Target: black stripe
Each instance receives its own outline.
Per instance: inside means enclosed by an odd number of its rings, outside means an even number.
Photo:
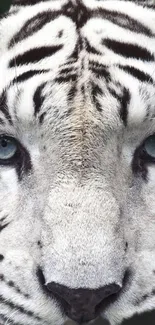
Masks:
[[[42,94],[42,92],[46,84],[47,83],[44,83],[39,86],[37,88],[35,92],[33,97],[34,107],[34,115],[36,116],[39,112],[41,109],[45,98],[44,97]]]
[[[23,325],[23,322],[22,324],[20,323],[15,322],[11,319],[10,318],[10,314],[9,317],[7,317],[1,313],[0,314],[0,320],[1,320],[5,323],[3,324],[8,324],[8,320],[9,320],[9,324],[12,325]],[[0,324],[0,325],[4,325],[2,324]]]
[[[120,65],[119,64],[119,68],[130,74],[142,82],[146,82],[151,83],[153,84],[154,82],[151,76],[146,73],[135,68],[127,65],[126,66]]]
[[[138,306],[143,303],[148,299],[151,298],[151,294],[146,294],[142,296],[140,297],[142,298],[138,298],[134,300],[134,305],[137,306]]]
[[[31,295],[23,293],[20,288],[16,286],[14,282],[10,280],[11,281],[6,282],[6,284],[10,287],[14,289],[14,291],[15,291],[19,294],[23,296],[27,299],[31,297],[29,296]]]
[[[0,219],[0,222],[6,221],[4,220],[9,216],[7,215],[3,217]]]
[[[48,2],[51,0],[13,0],[12,3],[14,5],[22,6],[33,5],[38,4],[40,2]]]
[[[12,122],[11,115],[10,115],[7,103],[7,96],[6,91],[3,91],[0,97],[0,110],[3,114],[7,120],[12,126],[13,123]]]
[[[31,36],[41,29],[41,28],[52,20],[56,19],[60,14],[60,12],[44,11],[45,12],[40,13],[28,20],[16,35],[14,35],[9,43],[8,48],[9,48],[15,45],[14,44],[19,42],[25,39],[26,38]]]
[[[66,83],[72,81],[72,82],[76,81],[78,77],[77,74],[73,73],[74,74],[66,75],[60,75],[54,79],[55,82],[62,83]]]
[[[4,259],[4,257],[1,253],[0,255],[0,261],[1,263]]]
[[[109,68],[106,66],[102,64],[97,63],[94,61],[90,61],[90,63],[89,67],[94,74],[95,74],[97,78],[101,77],[105,79],[107,82],[110,81],[111,77],[109,72]]]
[[[69,102],[72,102],[76,94],[76,89],[77,91],[76,85],[77,87],[76,82],[72,84],[70,90],[69,89],[67,97]]]
[[[77,59],[70,58],[72,59],[68,59],[64,62],[66,63],[61,64],[60,67],[71,66],[71,64],[74,70],[74,67],[77,61]]]
[[[69,57],[68,60],[69,63],[76,63],[77,62],[80,51],[80,46],[82,46],[78,43],[80,42],[77,42],[74,49],[72,53]]]
[[[120,99],[120,95],[118,95],[114,89],[109,86],[108,88],[107,86],[109,93],[110,91],[110,93],[115,99],[119,101]]]
[[[30,63],[35,63],[45,58],[53,55],[57,52],[62,49],[63,46],[61,45],[55,45],[51,46],[48,46],[35,48],[28,51],[23,54],[19,55],[11,60],[9,63],[9,67],[11,68],[12,67],[18,66]]]
[[[141,7],[141,5],[145,7],[146,7],[150,6],[148,2],[149,1],[151,0],[137,0],[136,3],[136,5],[140,5]],[[135,0],[127,0],[130,2],[134,2],[135,4]],[[99,0],[99,1],[100,1],[101,0]]]
[[[9,224],[10,223],[6,222],[6,220],[8,216],[5,216],[1,218],[0,221],[0,232],[8,226]],[[1,281],[1,276],[0,279]],[[4,224],[4,222],[5,222],[5,223]],[[3,223],[3,224],[2,225],[2,223]]]
[[[146,2],[145,7],[153,9],[155,9],[155,4],[147,4]]]
[[[32,168],[31,158],[28,151],[20,144],[20,153],[18,155],[18,160],[16,162],[15,166],[19,181],[21,181],[24,175],[29,174],[31,172]]]
[[[23,307],[17,304],[15,304],[11,301],[10,300],[6,300],[1,294],[0,297],[0,302],[7,306],[8,306],[12,309],[18,310],[19,312],[35,319],[40,321],[41,319],[40,317],[35,315],[34,312],[33,312],[29,310],[27,310]]]
[[[86,100],[87,87],[84,82],[83,84],[82,82],[81,89],[81,93],[83,97],[84,100]]]
[[[99,112],[102,112],[102,107],[99,101],[98,96],[103,96],[103,92],[101,88],[100,89],[99,85],[95,84],[93,81],[91,85],[92,87],[92,98],[96,108]]]
[[[0,224],[0,232],[4,229],[10,224],[8,223],[6,224],[1,226]]]
[[[85,39],[85,47],[87,52],[90,53],[98,55],[100,55],[102,54],[98,51],[97,50],[95,47],[91,46],[89,42],[87,42],[89,41]]]
[[[75,70],[78,70],[74,67],[75,68],[71,67],[65,67],[67,68],[63,68],[60,70],[60,74],[70,74],[74,71],[75,73]]]
[[[137,147],[134,153],[134,155],[132,161],[132,168],[134,175],[138,176],[139,174],[147,183],[148,179],[148,167],[147,169],[148,161],[148,157],[145,153],[144,148],[144,143],[141,143],[139,147]]]
[[[150,29],[137,20],[131,17],[126,14],[121,13],[117,11],[112,11],[101,8],[98,9],[93,11],[92,14],[93,17],[100,17],[104,19],[106,19],[119,26],[123,28],[128,30],[133,31],[136,33],[141,33],[147,36],[151,37],[151,36],[153,37],[154,35]]]
[[[140,59],[146,61],[154,61],[154,56],[146,49],[137,45],[136,45],[129,43],[125,43],[109,39],[103,39],[102,42],[102,44],[106,46],[107,48],[111,50],[115,53],[123,56],[127,58],[129,58]]]
[[[128,89],[124,88],[123,91],[123,95],[120,99],[120,105],[121,103],[120,112],[120,116],[125,126],[127,125],[128,109],[128,108],[130,101],[130,94]]]
[[[67,1],[69,2],[65,5],[64,5],[61,11],[66,16],[70,18],[76,23],[77,27],[77,28],[81,28],[86,24],[87,20],[93,17],[100,17],[106,19],[123,28],[133,31],[137,33],[142,33],[147,36],[155,36],[149,28],[128,15],[114,11],[107,10],[100,7],[98,9],[94,10],[89,9],[85,7],[81,0],[79,0],[73,5],[72,1]],[[13,0],[13,4],[21,6],[38,4],[41,0]],[[50,0],[42,0],[43,2],[47,2]]]
[[[8,286],[13,288],[15,292],[16,291],[19,295],[20,294],[26,298],[28,298],[26,299],[30,298],[30,295],[28,294],[23,293],[20,288],[16,286],[16,285],[13,281],[9,280],[11,281],[6,281],[6,280],[3,274],[0,274],[0,281],[3,282]]]
[[[47,73],[50,71],[48,70],[30,70],[26,72],[25,72],[22,74],[14,78],[12,82],[11,81],[11,85],[15,83],[19,83],[27,80],[36,75],[38,75],[43,73]]]

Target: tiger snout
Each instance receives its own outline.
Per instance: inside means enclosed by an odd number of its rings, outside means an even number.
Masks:
[[[116,299],[117,295],[123,286],[123,281],[125,270],[125,246],[124,242],[123,229],[119,227],[120,219],[119,208],[115,199],[110,197],[110,193],[101,193],[91,189],[79,189],[75,188],[71,190],[69,189],[64,193],[59,190],[50,193],[50,206],[52,207],[44,217],[44,222],[49,225],[42,229],[42,238],[46,244],[43,244],[42,253],[41,269],[45,279],[43,285],[50,296],[55,298],[66,316],[79,323],[91,321],[97,317],[112,301]],[[109,210],[105,209],[105,203],[109,202]]]

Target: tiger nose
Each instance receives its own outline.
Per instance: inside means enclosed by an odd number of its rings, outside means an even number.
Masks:
[[[52,283],[47,284],[47,288],[60,303],[62,306],[66,315],[71,319],[75,321],[80,324],[86,322],[93,320],[97,317],[97,311],[99,306],[103,304],[103,306],[107,298],[117,293],[121,288],[120,286],[114,283],[105,286],[98,289],[85,289],[81,288],[77,289],[72,289],[54,282],[50,282]]]

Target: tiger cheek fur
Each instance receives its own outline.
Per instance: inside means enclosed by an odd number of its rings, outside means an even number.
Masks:
[[[81,323],[93,320],[100,314],[113,325],[120,324],[122,320],[155,308],[155,165],[155,159],[146,154],[144,140],[155,133],[154,113],[155,91],[155,11],[153,2],[78,0],[14,0],[8,14],[1,18],[0,31],[1,40],[0,49],[0,238],[0,325],[62,325],[69,318]],[[10,150],[14,153],[11,157]]]

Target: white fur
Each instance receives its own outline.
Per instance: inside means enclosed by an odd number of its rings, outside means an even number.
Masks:
[[[155,132],[154,115],[155,87],[146,83],[142,84],[137,79],[115,66],[116,64],[129,65],[147,73],[155,80],[155,63],[125,58],[109,50],[101,43],[101,39],[108,38],[136,44],[145,48],[155,55],[155,38],[142,35],[117,26],[105,19],[93,18],[82,27],[81,34],[103,55],[89,54],[83,50],[73,68],[81,71],[82,62],[84,62],[83,70],[76,85],[77,92],[73,102],[68,104],[67,94],[72,86],[71,82],[59,84],[54,81],[66,59],[73,52],[78,36],[75,24],[70,18],[62,16],[47,24],[35,34],[16,44],[9,51],[7,47],[13,35],[18,32],[24,23],[38,13],[47,10],[59,10],[68,1],[51,1],[21,8],[15,13],[1,20],[0,29],[1,40],[0,51],[0,92],[7,88],[9,111],[14,123],[11,127],[1,111],[0,116],[6,123],[0,127],[0,133],[14,136],[29,152],[33,167],[31,173],[24,176],[20,182],[14,168],[0,166],[0,220],[5,216],[9,226],[0,233],[0,254],[4,254],[4,260],[0,264],[0,274],[4,275],[6,281],[0,281],[0,296],[31,311],[42,319],[33,319],[33,325],[62,325],[66,318],[55,300],[46,296],[39,284],[36,274],[37,266],[42,268],[46,283],[54,281],[72,288],[87,288],[96,289],[114,282],[121,286],[126,268],[131,270],[131,278],[117,300],[104,311],[104,316],[114,325],[121,323],[123,319],[130,317],[134,314],[155,308],[155,295],[150,295],[155,286],[155,204],[153,203],[155,195],[155,168],[153,164],[148,170],[148,182],[144,181],[141,176],[135,177],[132,171],[132,159],[136,149],[146,137]],[[144,24],[155,34],[155,10],[141,7],[134,3],[122,1],[108,1],[82,0],[89,9],[100,7],[126,14]],[[124,127],[119,115],[119,103],[109,92],[104,78],[95,79],[88,67],[89,58],[107,66],[112,77],[111,86],[120,95],[124,86],[129,89],[131,96],[128,118],[128,128]],[[54,55],[36,63],[8,69],[9,60],[31,48],[51,44],[55,45],[64,44],[63,48]],[[47,84],[44,91],[46,99],[40,113],[47,112],[44,123],[40,125],[34,115],[33,92],[45,80]],[[9,320],[26,325],[30,323],[31,317],[0,301],[0,323],[4,325],[1,313]],[[49,72],[35,76],[17,85],[10,84],[14,78],[31,69],[49,69]],[[103,111],[99,113],[93,103],[90,85],[92,80],[102,88],[103,94],[99,99]],[[85,101],[79,88],[83,81],[87,90]],[[17,292],[13,287],[8,286],[8,281],[13,281],[21,292]],[[61,40],[56,37],[61,28],[64,32]],[[148,295],[147,299],[136,305],[144,295]],[[125,254],[125,242],[128,242],[129,248]],[[73,108],[72,114],[67,115],[69,108]],[[38,241],[42,242],[42,250],[37,245]],[[147,106],[149,106],[149,114],[146,119]],[[25,298],[25,294],[30,294],[30,299]]]

